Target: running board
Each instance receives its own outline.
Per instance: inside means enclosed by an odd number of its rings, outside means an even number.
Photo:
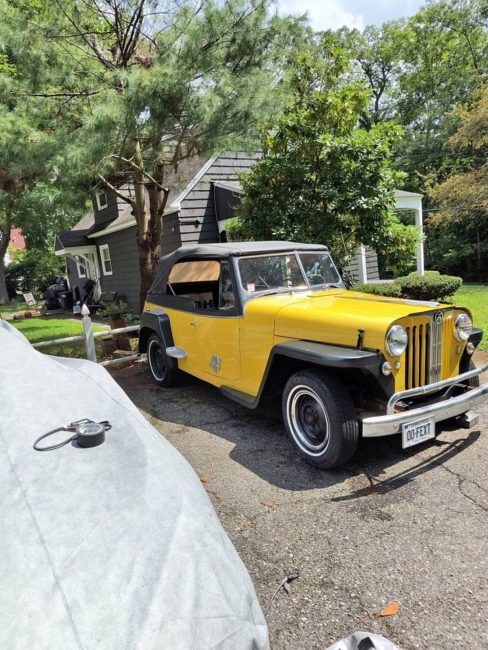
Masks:
[[[172,346],[173,347],[167,347],[166,350],[166,355],[172,358],[177,359],[182,359],[186,358],[186,351],[180,348]]]
[[[259,396],[255,397],[237,390],[230,388],[224,386],[220,388],[220,392],[225,396],[242,405],[250,409],[254,409],[257,407],[259,400]]]

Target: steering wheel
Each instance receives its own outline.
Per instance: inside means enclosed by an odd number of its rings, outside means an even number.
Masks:
[[[326,282],[325,278],[322,275],[318,274],[312,274],[307,276],[307,278],[310,282],[310,284],[325,284]],[[318,279],[318,282],[315,280]]]

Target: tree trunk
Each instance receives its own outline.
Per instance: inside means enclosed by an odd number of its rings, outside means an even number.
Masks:
[[[157,266],[157,262],[159,258],[159,244],[157,248],[157,253],[153,250],[149,239],[147,237],[143,243],[143,248],[139,245],[140,284],[140,311],[142,314],[147,294],[152,284]]]
[[[9,298],[5,276],[5,257],[10,239],[11,221],[10,209],[8,207],[5,214],[5,220],[3,225],[0,229],[0,305],[5,305],[9,303]]]
[[[159,213],[159,209],[154,212],[152,208],[147,223],[147,230],[142,235],[138,233],[139,264],[140,268],[140,311],[142,312],[147,294],[152,284],[158,265],[160,255],[161,223],[162,217]],[[149,191],[150,198],[154,190],[154,197],[162,193],[156,188],[150,188]]]
[[[162,218],[169,194],[169,190],[163,186],[164,168],[163,164],[157,162],[152,170],[152,180],[143,184],[147,188],[149,203],[148,215],[144,204],[145,215],[138,223],[144,224],[144,231],[138,230],[138,239],[140,274],[141,283],[140,288],[140,311],[143,311],[145,299],[154,279],[159,260],[162,229]],[[137,157],[141,150],[136,147],[135,161],[139,167],[143,168],[142,156]]]

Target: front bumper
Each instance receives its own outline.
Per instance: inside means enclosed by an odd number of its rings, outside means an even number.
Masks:
[[[389,401],[386,415],[362,418],[362,435],[369,438],[396,434],[401,432],[403,424],[408,424],[427,417],[433,417],[436,423],[461,415],[483,401],[484,397],[488,394],[488,383],[478,387],[469,389],[464,393],[454,397],[450,396],[441,401],[398,413],[394,413],[395,404],[400,400],[417,395],[427,394],[459,384],[472,377],[479,375],[488,369],[488,363],[482,367],[470,371],[453,378],[418,388],[395,393]]]

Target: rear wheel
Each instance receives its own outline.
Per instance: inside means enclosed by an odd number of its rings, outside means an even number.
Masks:
[[[178,371],[168,366],[168,358],[160,338],[157,334],[153,334],[148,338],[147,353],[148,363],[151,374],[154,380],[159,386],[166,387],[174,386],[177,382],[178,375]]]
[[[282,400],[282,413],[286,430],[293,444],[305,460],[313,466],[323,469],[336,467],[348,461],[357,449],[359,434],[358,422],[350,395],[342,382],[327,374],[313,369],[298,372],[291,376],[284,389]]]

